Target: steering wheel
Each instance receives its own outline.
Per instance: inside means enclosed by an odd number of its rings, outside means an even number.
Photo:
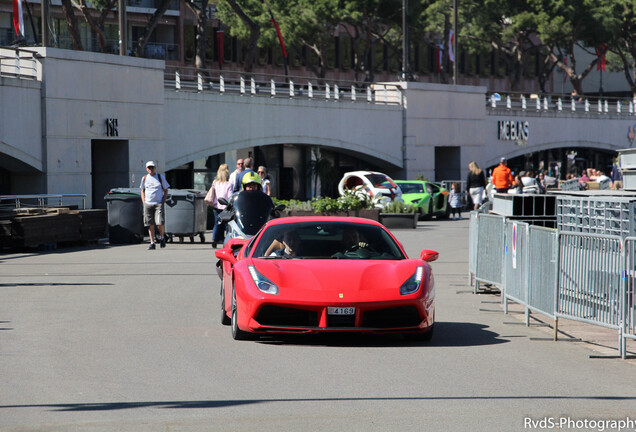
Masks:
[[[374,248],[367,243],[365,242],[360,242],[358,243],[353,245],[347,249],[344,253],[344,254],[353,253],[359,250],[364,250],[368,252],[374,253],[378,253]],[[361,246],[362,243],[365,246]]]

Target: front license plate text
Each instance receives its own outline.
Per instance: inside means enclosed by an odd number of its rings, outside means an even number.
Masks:
[[[355,307],[328,307],[327,313],[330,315],[355,315]]]

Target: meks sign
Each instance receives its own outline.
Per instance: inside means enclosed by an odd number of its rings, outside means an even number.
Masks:
[[[529,121],[498,121],[498,139],[506,141],[527,141],[529,137]]]

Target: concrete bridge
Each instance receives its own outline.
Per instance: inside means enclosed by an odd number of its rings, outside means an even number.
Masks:
[[[167,72],[163,61],[37,47],[30,51],[0,50],[0,193],[86,193],[94,206],[103,205],[102,196],[110,187],[137,186],[144,172],[144,160],[155,159],[175,187],[206,187],[222,161],[233,165],[235,159],[250,154],[269,168],[279,196],[302,198],[312,194],[308,173],[312,158],[318,154],[330,160],[339,171],[367,168],[381,170],[399,178],[413,178],[419,174],[434,180],[464,178],[469,160],[474,160],[484,167],[495,165],[501,156],[523,159],[534,153],[563,162],[566,150],[583,149],[610,154],[633,144],[628,135],[636,126],[633,106],[624,100],[619,113],[615,103],[599,112],[595,104],[586,112],[582,101],[572,110],[567,99],[559,111],[556,98],[537,107],[529,98],[524,109],[517,97],[508,106],[503,100],[494,107],[487,100],[485,88],[414,83],[383,83],[364,88],[314,82],[272,82],[267,76],[241,82],[239,76],[213,76],[198,83]],[[556,151],[555,155],[540,152]]]

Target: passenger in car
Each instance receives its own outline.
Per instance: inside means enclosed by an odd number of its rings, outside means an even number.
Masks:
[[[273,241],[279,243],[281,247],[274,251],[268,254],[270,255],[288,257],[295,257],[299,255],[299,251],[301,244],[301,238],[296,230],[292,230],[284,233],[282,239]],[[273,249],[272,247],[274,243],[269,247]]]

